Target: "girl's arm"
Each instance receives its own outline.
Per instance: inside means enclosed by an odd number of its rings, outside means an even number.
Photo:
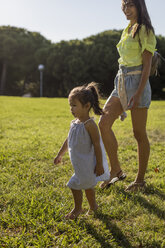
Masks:
[[[62,160],[62,158],[65,153],[68,149],[68,137],[64,142],[57,155],[54,160],[54,164],[57,164],[61,162]]]
[[[143,65],[141,78],[139,86],[136,93],[135,94],[130,100],[130,101],[128,105],[129,106],[130,106],[132,102],[132,108],[134,108],[138,106],[139,100],[142,93],[145,87],[147,81],[149,77],[150,73],[152,58],[152,53],[146,50],[145,49],[142,55],[142,61]]]
[[[96,159],[96,165],[95,170],[96,176],[99,176],[103,174],[104,172],[102,157],[102,152],[100,144],[100,137],[98,128],[95,122],[94,121],[90,121],[85,124],[85,128],[86,128],[91,138],[94,148]]]

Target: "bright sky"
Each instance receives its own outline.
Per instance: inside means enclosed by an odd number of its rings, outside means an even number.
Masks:
[[[30,31],[38,32],[53,42],[58,42],[62,40],[82,39],[110,29],[122,29],[126,26],[128,22],[121,10],[121,0],[0,0],[0,8],[1,12],[0,17],[0,26],[7,25],[24,28]],[[156,33],[165,36],[165,0],[146,0],[147,7]]]

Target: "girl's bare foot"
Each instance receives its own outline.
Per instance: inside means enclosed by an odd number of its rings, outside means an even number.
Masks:
[[[82,209],[74,209],[64,217],[67,219],[69,219],[73,220],[77,218],[83,211]]]
[[[86,212],[86,216],[93,215],[95,212],[96,214],[97,208],[98,210],[98,206],[97,203],[94,209],[89,209],[87,213]]]

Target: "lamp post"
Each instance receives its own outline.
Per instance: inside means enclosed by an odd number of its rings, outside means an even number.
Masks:
[[[44,96],[43,95],[43,74],[44,66],[45,65],[41,64],[38,66],[38,70],[40,71],[40,97]]]

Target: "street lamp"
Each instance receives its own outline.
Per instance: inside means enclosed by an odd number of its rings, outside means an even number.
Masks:
[[[42,64],[38,65],[38,69],[40,72],[40,97],[44,96],[43,95],[43,74],[44,66],[45,65]]]

